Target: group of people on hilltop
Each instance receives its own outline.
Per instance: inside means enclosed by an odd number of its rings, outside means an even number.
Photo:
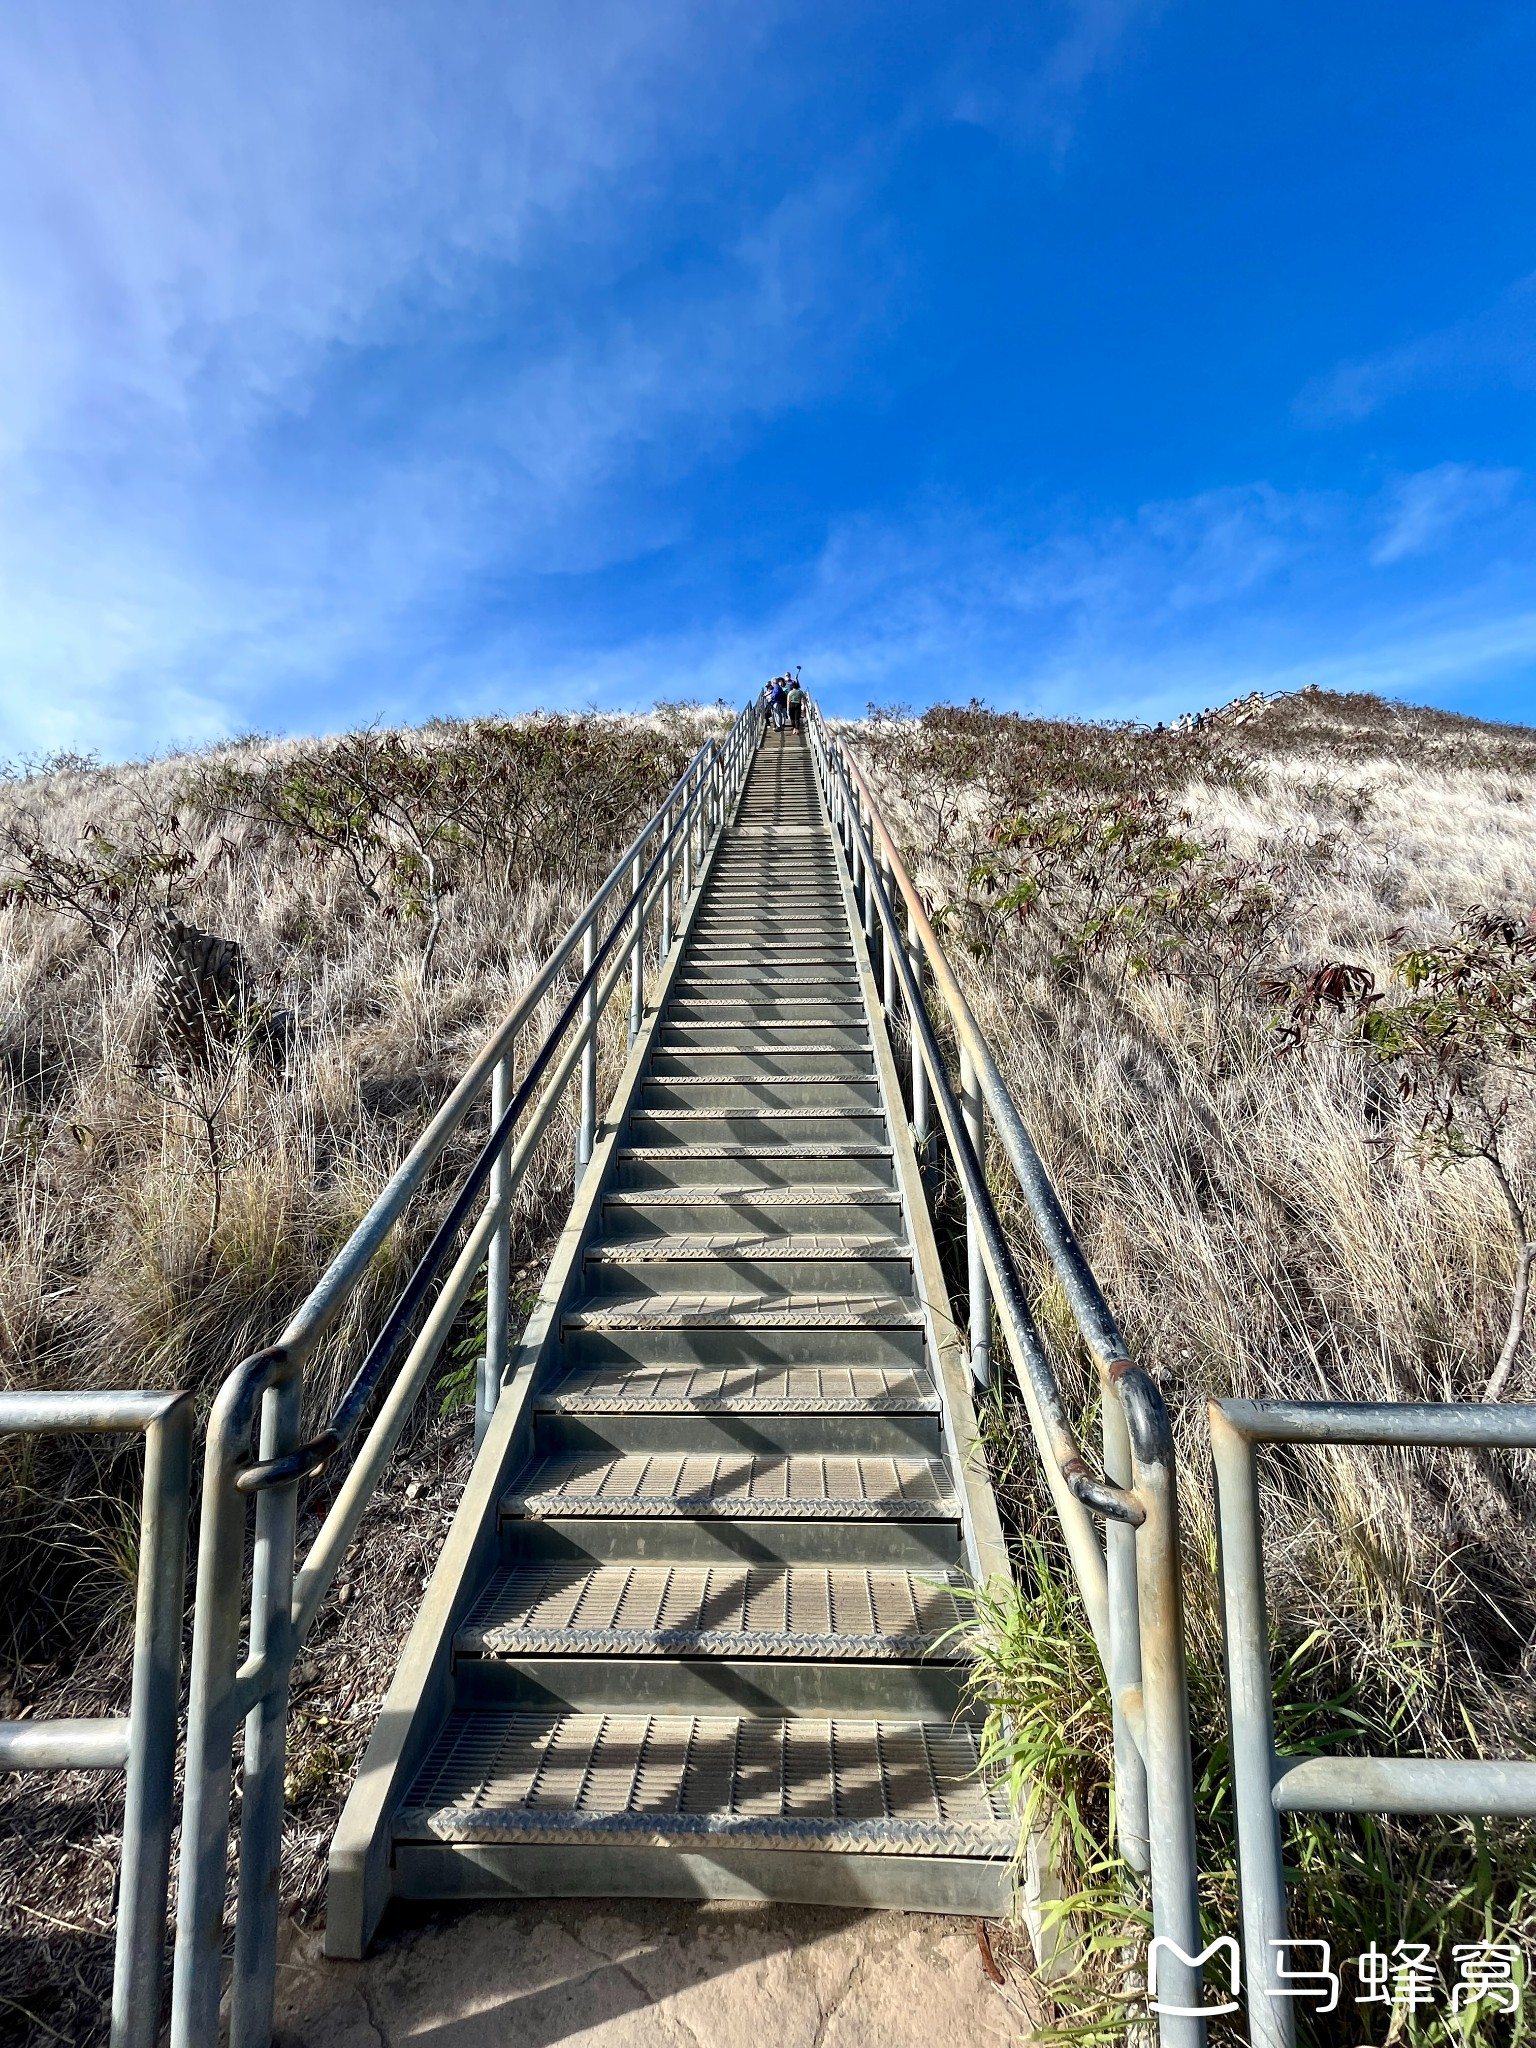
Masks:
[[[804,697],[797,668],[793,673],[787,672],[770,680],[765,686],[764,695],[771,724],[777,730],[791,729],[797,731],[802,730]]]

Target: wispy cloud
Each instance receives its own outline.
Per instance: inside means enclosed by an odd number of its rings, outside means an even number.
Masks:
[[[1431,389],[1461,391],[1497,384],[1536,389],[1536,276],[1536,272],[1517,281],[1490,307],[1377,354],[1341,364],[1308,384],[1296,399],[1296,412],[1305,424],[1323,427],[1360,421],[1410,391]]]
[[[1465,522],[1505,506],[1521,480],[1521,472],[1512,468],[1483,468],[1449,461],[1403,479],[1391,491],[1387,523],[1368,553],[1371,563],[1382,567],[1424,553]]]
[[[952,449],[979,425],[928,403],[945,365],[881,352],[928,288],[941,307],[951,253],[917,246],[973,226],[962,187],[929,221],[927,170],[1006,157],[1067,168],[1100,82],[1131,63],[1157,0],[1052,0],[1037,10],[984,9],[958,31],[941,1],[752,4],[462,1],[448,34],[429,0],[278,0],[256,12],[227,0],[82,0],[67,8],[15,10],[0,48],[0,754],[61,743],[122,751],[249,726],[300,727],[515,702],[632,702],[668,690],[738,693],[746,676],[800,658],[847,698],[966,692],[1075,707],[1200,702],[1236,674],[1325,660],[1330,645],[1399,645],[1409,560],[1426,635],[1469,648],[1524,611],[1514,564],[1532,536],[1514,471],[1408,455],[1390,487],[1279,490],[1262,481],[1171,497],[1126,483],[1122,511],[1088,515],[1047,475],[975,481]],[[1312,394],[1317,418],[1360,417],[1418,379],[1508,375],[1536,304],[1535,278],[1478,321],[1337,372]],[[985,222],[966,264],[1012,263]],[[910,432],[912,461],[885,459]]]
[[[1080,117],[1082,99],[1091,82],[1117,61],[1134,26],[1158,13],[1157,0],[1066,0],[1061,4],[1017,12],[1004,32],[994,26],[963,35],[954,59],[941,73],[936,90],[953,118],[1002,133],[1013,139],[1043,143],[1059,165],[1066,156]]]
[[[811,164],[759,206],[716,214],[707,254],[647,283],[680,143],[707,156],[746,90],[767,7],[745,24],[677,0],[638,11],[600,0],[576,22],[556,4],[458,9],[451,37],[424,3],[373,13],[339,4],[194,14],[159,0],[136,12],[89,0],[84,9],[30,15],[0,53],[0,672],[18,684],[1,715],[6,744],[130,744],[158,700],[178,735],[288,712],[295,693],[364,686],[383,704],[498,579],[581,572],[670,538],[656,490],[749,424],[837,378],[880,301],[879,265],[862,249],[861,292],[840,302],[825,288],[862,197],[860,158]]]
[[[979,695],[994,703],[1066,715],[1110,715],[1155,720],[1251,691],[1320,686],[1417,696],[1488,690],[1536,665],[1536,609],[1518,560],[1536,537],[1526,509],[1515,499],[1464,511],[1462,533],[1473,568],[1441,584],[1370,578],[1377,600],[1341,621],[1339,591],[1355,591],[1371,550],[1399,501],[1395,488],[1363,501],[1256,486],[1146,505],[1135,518],[1086,519],[1063,504],[1029,532],[939,498],[905,507],[900,518],[843,520],[792,579],[786,597],[745,617],[697,619],[608,648],[553,651],[520,631],[507,651],[508,672],[535,675],[570,702],[638,702],[659,691],[736,698],[745,678],[801,661],[819,693],[839,708]],[[1489,573],[1480,558],[1501,551],[1514,566]]]

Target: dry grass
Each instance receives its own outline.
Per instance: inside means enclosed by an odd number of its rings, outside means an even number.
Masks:
[[[424,920],[403,892],[370,901],[344,858],[318,858],[290,833],[195,807],[188,795],[230,765],[245,771],[295,758],[297,747],[259,741],[209,756],[112,767],[63,763],[0,785],[0,834],[10,834],[9,875],[36,874],[15,852],[33,838],[66,855],[89,853],[93,825],[117,847],[172,844],[187,858],[137,905],[91,899],[126,928],[100,939],[81,916],[21,899],[0,910],[0,1384],[13,1388],[192,1386],[205,1402],[238,1359],[272,1340],[408,1149],[426,1119],[717,717],[673,706],[647,720],[602,722],[610,802],[594,814],[577,787],[537,792],[564,811],[560,873],[541,872],[537,849],[520,850],[447,895],[429,978],[422,974]],[[9,1592],[0,1626],[0,1713],[120,1712],[126,1691],[139,1451],[113,1441],[17,1439],[0,1444],[0,1569]],[[297,1682],[285,1892],[296,1909],[313,1910],[328,1829],[469,1463],[462,1389],[427,1401],[343,1574]],[[11,1779],[0,1798],[0,2031],[8,2039],[103,2039],[120,1783],[74,1776]],[[208,1076],[168,1057],[147,918],[168,883],[180,918],[243,946],[261,1007],[295,1019],[284,1061],[237,1052]],[[429,1234],[452,1176],[468,1160],[483,1118],[455,1144],[381,1259],[371,1285],[312,1373],[306,1406],[318,1416],[356,1366],[381,1305]],[[572,1128],[558,1118],[522,1186],[513,1229],[519,1289],[535,1292],[549,1242],[569,1203]],[[408,745],[474,752],[476,728],[436,727]],[[216,1113],[217,1173],[199,1114],[228,1088]],[[559,1009],[553,996],[524,1040],[531,1047]],[[617,1024],[603,1056],[609,1078],[623,1055]],[[303,1508],[312,1527],[326,1504],[317,1489]],[[460,1353],[473,1349],[474,1315],[467,1310]]]
[[[1307,704],[1163,750],[1155,738],[1040,728],[957,713],[952,731],[880,718],[847,734],[871,766],[926,898],[949,911],[950,947],[1019,1105],[1135,1354],[1156,1373],[1176,1418],[1199,1725],[1214,1744],[1223,1720],[1206,1398],[1224,1394],[1434,1401],[1478,1399],[1504,1336],[1517,1252],[1507,1213],[1483,1164],[1420,1165],[1412,1141],[1415,1113],[1348,1044],[1322,1037],[1303,1059],[1282,1055],[1258,981],[1265,968],[1346,955],[1383,971],[1399,946],[1437,937],[1469,903],[1526,916],[1536,904],[1536,734],[1340,699]],[[1369,1725],[1369,1743],[1407,1753],[1531,1755],[1536,1747],[1536,1456],[1336,1451],[1268,1454],[1263,1479],[1270,1594],[1280,1650],[1303,1658],[1288,1680],[1297,1715],[1338,1696]],[[1200,982],[1130,971],[1113,948],[1065,960],[1059,944],[1073,905],[1049,898],[999,919],[973,875],[1007,817],[1085,774],[1092,785],[1118,747],[1131,779],[1161,777],[1195,837],[1282,873],[1283,915],[1231,1013],[1221,1014]],[[1004,1203],[1044,1330],[1092,1441],[1094,1378],[1017,1196]],[[1022,1541],[1049,1536],[1049,1516],[1013,1419],[993,1420],[993,1453]],[[1517,1080],[1509,1156],[1524,1187],[1536,1186],[1536,1124]],[[1378,1842],[1381,1871],[1351,1879],[1362,1896],[1395,1896],[1385,1865],[1428,1838],[1405,1829]],[[1527,1332],[1507,1397],[1536,1400],[1536,1345]],[[1331,1823],[1336,1906],[1356,1835]],[[1100,1756],[1095,1790],[1069,1769],[1072,1796],[1103,1809],[1108,1757]],[[1038,1595],[1014,1626],[1019,1639],[1060,1619]],[[1458,1870],[1465,1829],[1439,1832]],[[1051,1680],[1036,1669],[1021,1690],[1031,1697]],[[1431,1853],[1419,1903],[1435,1889]]]

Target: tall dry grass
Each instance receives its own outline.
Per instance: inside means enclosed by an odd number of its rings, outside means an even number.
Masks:
[[[1019,1105],[1134,1353],[1158,1375],[1177,1428],[1198,1731],[1212,1868],[1231,1862],[1219,1756],[1223,1720],[1214,1516],[1205,1405],[1213,1394],[1416,1402],[1479,1399],[1504,1339],[1519,1246],[1485,1163],[1425,1161],[1415,1139],[1418,1113],[1342,1033],[1319,1033],[1303,1057],[1284,1051],[1262,980],[1284,966],[1348,956],[1385,977],[1395,952],[1440,937],[1469,904],[1525,918],[1536,904],[1536,731],[1475,725],[1355,698],[1285,703],[1241,728],[1167,737],[1046,726],[972,712],[873,720],[847,734],[866,760]],[[1414,1754],[1536,1753],[1536,1457],[1342,1450],[1267,1454],[1263,1483],[1269,1592],[1292,1734]],[[1084,788],[1162,788],[1188,836],[1272,877],[1279,911],[1230,1003],[1197,974],[1158,973],[1155,933],[1134,972],[1128,943],[1070,951],[1074,879],[1000,917],[993,869],[1010,819]],[[1052,1526],[1015,1411],[992,1417],[992,1449],[1021,1547],[1024,1606],[993,1621],[992,1698],[1018,1685],[1009,1726],[1081,1728],[1082,1698],[1051,1700],[1054,1670],[1080,1667],[1056,1592],[1039,1582]],[[1467,1827],[1374,1830],[1333,1822],[1296,1831],[1292,1852],[1331,1873],[1304,1911],[1349,1928],[1348,1896],[1417,1925],[1465,1885],[1477,1850]],[[1060,1375],[1093,1436],[1095,1379],[1010,1180],[993,1178]],[[1058,1800],[1100,1816],[1078,1843],[1079,1872],[1104,1882],[1108,1719],[1102,1700],[1094,1765],[1054,1760]],[[1513,1177],[1536,1189],[1536,1127],[1529,1090],[1514,1077],[1506,1148]],[[1536,1861],[1515,1834],[1493,1858],[1504,1875],[1487,1891],[1536,1933],[1532,1896],[1512,1875]],[[1536,1343],[1526,1334],[1506,1398],[1536,1400]]]
[[[191,1386],[204,1404],[240,1358],[273,1340],[414,1142],[422,1126],[719,716],[679,705],[638,720],[534,720],[536,740],[494,721],[387,737],[441,774],[431,789],[465,790],[495,747],[517,754],[526,804],[499,811],[490,800],[440,869],[439,931],[424,968],[428,917],[414,869],[379,840],[386,878],[370,897],[351,862],[240,797],[299,762],[318,773],[339,743],[249,742],[208,754],[117,766],[55,761],[0,780],[0,974],[0,1387]],[[140,1458],[137,1446],[106,1438],[0,1440],[0,1714],[119,1711],[126,1690]],[[469,1456],[464,1409],[477,1333],[473,1301],[326,1619],[331,1651],[299,1672],[289,1837],[289,1896],[314,1900],[328,1819],[384,1685]],[[12,1781],[0,1805],[0,2034],[29,2013],[34,2038],[94,2039],[103,2029],[117,1785],[72,1777]],[[251,1015],[281,1022],[279,1053],[244,1032],[204,1071],[169,1046],[152,934],[155,908],[168,898],[182,922],[240,943],[249,966]],[[310,1418],[328,1411],[484,1132],[483,1114],[450,1147],[307,1379]],[[513,1221],[517,1292],[532,1293],[570,1196],[573,1125],[557,1117],[521,1187]],[[96,876],[76,909],[49,903],[38,877]],[[624,1057],[617,1020],[601,1049],[604,1086]],[[558,990],[525,1032],[530,1052],[559,1011]],[[601,759],[603,800],[571,769]],[[323,1484],[302,1505],[310,1529],[326,1504]]]

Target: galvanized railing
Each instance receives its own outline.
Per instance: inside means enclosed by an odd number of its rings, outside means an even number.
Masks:
[[[646,954],[653,936],[663,959],[671,948],[677,904],[689,901],[702,859],[745,775],[763,715],[754,701],[722,742],[707,741],[477,1057],[276,1343],[237,1366],[218,1394],[208,1424],[196,1592],[171,2037],[173,2048],[204,2048],[219,2035],[234,1750],[243,1723],[244,1749],[229,2036],[231,2048],[268,2048],[272,2023],[289,1681],[296,1653],[314,1624],[384,1470],[482,1266],[487,1274],[487,1345],[477,1385],[477,1430],[483,1432],[507,1366],[511,1199],[573,1080],[577,1082],[576,1175],[592,1156],[596,1128],[598,1032],[602,1015],[627,974],[630,1041],[643,1020]],[[303,1372],[445,1147],[489,1094],[490,1133],[324,1430],[301,1441]],[[298,1487],[336,1459],[373,1411],[373,1421],[306,1556],[296,1556]],[[579,948],[581,972],[519,1079],[511,1064],[519,1034],[573,970]],[[241,1593],[250,1556],[249,1601]]]
[[[1536,1448],[1536,1405],[1468,1404],[1366,1404],[1229,1399],[1210,1403],[1210,1426],[1217,1487],[1249,2032],[1251,2048],[1293,2048],[1298,1976],[1311,1974],[1317,1943],[1293,1944],[1312,1952],[1301,1972],[1291,1966],[1281,1814],[1304,1811],[1515,1817],[1536,1815],[1536,1762],[1327,1755],[1289,1758],[1275,1750],[1270,1637],[1265,1600],[1257,1454],[1260,1444],[1452,1447],[1506,1451]]]
[[[126,1716],[0,1722],[0,1769],[22,1771],[126,1770],[111,2017],[111,2048],[151,2048],[159,2038],[177,1738],[193,1412],[190,1396],[173,1392],[106,1391],[95,1393],[0,1393],[0,1434],[140,1433],[145,1436],[145,1464],[138,1537],[134,1643],[129,1711]]]
[[[276,1344],[240,1365],[223,1386],[209,1422],[198,1576],[172,2021],[172,2048],[199,2048],[219,2033],[233,1752],[244,1723],[244,1773],[230,2013],[230,2048],[268,2048],[273,2004],[288,1686],[291,1669],[479,1270],[487,1274],[487,1346],[477,1377],[477,1441],[493,1409],[507,1361],[511,1199],[573,1080],[578,1081],[575,1162],[578,1179],[595,1146],[599,1020],[627,974],[630,1041],[643,1022],[646,951],[653,931],[663,961],[707,847],[741,785],[763,723],[754,701],[723,743],[707,742],[484,1048]],[[992,1379],[994,1315],[1014,1369],[1112,1699],[1118,1846],[1151,1881],[1155,2006],[1163,2048],[1197,2048],[1207,2011],[1236,2010],[1236,1943],[1231,2000],[1204,2006],[1174,1448],[1158,1387],[1127,1350],[857,762],[811,707],[809,736],[822,791],[882,973],[884,1008],[908,1022],[914,1143],[925,1157],[942,1133],[965,1198],[970,1359],[979,1384]],[[1280,1814],[1297,1810],[1536,1815],[1536,1763],[1276,1755],[1257,1487],[1257,1446],[1266,1442],[1536,1448],[1536,1407],[1226,1401],[1212,1403],[1250,2038],[1261,2048],[1291,2048],[1294,2025]],[[0,1431],[143,1430],[147,1439],[131,1709],[124,1719],[0,1724],[0,1769],[128,1769],[112,2042],[146,2048],[157,2034],[169,1855],[192,1407],[185,1394],[0,1395]],[[440,1155],[489,1092],[490,1134],[324,1431],[300,1442],[303,1372]],[[1101,1381],[1104,1476],[1093,1475],[1036,1327],[986,1179],[990,1129],[1020,1189]],[[377,1402],[367,1435],[302,1563],[296,1557],[297,1489],[343,1451]],[[579,946],[582,971],[516,1085],[511,1060],[520,1033],[570,972]],[[930,976],[959,1050],[959,1081],[952,1080],[923,993]],[[485,1200],[445,1280],[440,1274],[483,1195]]]
[[[1158,1941],[1160,2025],[1164,2048],[1193,2048],[1205,2037],[1200,2009],[1200,1925],[1174,1446],[1167,1412],[1152,1376],[1133,1361],[955,976],[861,767],[813,708],[809,731],[825,800],[853,880],[872,950],[879,945],[885,1007],[892,1010],[899,990],[911,1042],[914,1139],[921,1151],[932,1144],[928,1105],[934,1106],[965,1198],[971,1364],[979,1386],[991,1381],[994,1313],[1015,1371],[1081,1596],[1109,1684],[1114,1722],[1117,1834],[1122,1855],[1150,1881],[1154,1939]],[[1095,1477],[1079,1443],[987,1185],[986,1165],[989,1122],[1017,1182],[1100,1376],[1104,1477]],[[923,984],[929,974],[960,1048],[959,1084],[953,1084],[927,1010]]]
[[[1289,1940],[1281,1816],[1289,1811],[1536,1816],[1536,1763],[1517,1761],[1278,1755],[1274,1745],[1272,1653],[1264,1590],[1257,1451],[1265,1443],[1536,1449],[1536,1406],[1222,1400],[1210,1403],[1243,1939],[1221,1936],[1207,1949],[1200,1934],[1174,1451],[1167,1414],[1152,1378],[1132,1361],[854,755],[812,711],[811,732],[825,797],[857,890],[871,949],[880,944],[886,1010],[900,992],[911,1040],[914,1141],[923,1153],[931,1147],[929,1101],[934,1100],[965,1197],[971,1359],[979,1383],[990,1377],[993,1313],[1014,1364],[1078,1586],[1107,1676],[1113,1711],[1118,1846],[1130,1865],[1149,1875],[1154,1918],[1148,1986],[1163,2048],[1192,2048],[1205,2037],[1205,2013],[1235,2012],[1244,1996],[1253,2048],[1293,2048],[1296,2009],[1319,1944]],[[1094,1479],[1076,1441],[985,1183],[989,1121],[1023,1196],[1101,1383],[1104,1481]],[[922,991],[929,972],[959,1047],[958,1100],[934,1038]],[[1231,1981],[1205,2000],[1199,1963],[1220,1951]]]

